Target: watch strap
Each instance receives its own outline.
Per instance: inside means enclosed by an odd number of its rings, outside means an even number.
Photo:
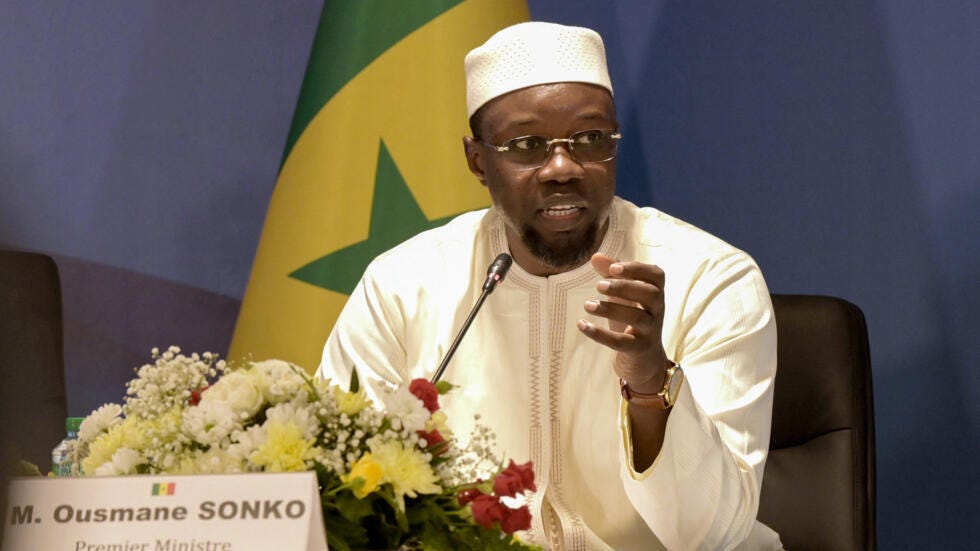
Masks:
[[[624,379],[620,378],[620,391],[623,398],[632,405],[650,409],[667,410],[673,405],[669,400],[669,391],[672,378],[679,369],[679,365],[671,361],[664,378],[664,386],[658,393],[639,393],[632,390]]]

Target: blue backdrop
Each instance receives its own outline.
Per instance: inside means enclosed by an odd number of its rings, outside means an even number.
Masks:
[[[620,195],[681,217],[754,254],[774,292],[831,294],[849,299],[865,310],[870,328],[876,392],[879,538],[882,549],[968,549],[978,540],[978,450],[980,301],[977,215],[980,205],[980,2],[617,2],[532,0],[532,17],[599,29],[606,42],[625,137],[620,163]],[[66,321],[66,358],[70,410],[78,415],[120,395],[123,383],[154,347],[178,342],[190,350],[226,350],[263,222],[322,1],[92,2],[5,0],[0,12],[0,245],[52,253],[62,273]]]

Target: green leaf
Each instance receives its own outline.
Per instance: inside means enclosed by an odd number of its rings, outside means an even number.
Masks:
[[[439,380],[435,385],[436,388],[440,395],[445,395],[453,389],[457,387],[444,380]]]
[[[365,528],[340,520],[339,517],[324,515],[324,525],[327,533],[328,545],[331,550],[345,551],[349,551],[353,548],[365,548],[369,542]]]
[[[335,497],[336,507],[344,518],[352,522],[361,524],[365,518],[373,514],[373,510],[370,500],[360,499],[351,493],[345,491]]]
[[[359,377],[355,366],[352,370],[351,376],[349,384],[349,392],[353,393],[357,393],[360,388]]]
[[[311,399],[318,400],[319,396],[318,392],[311,378],[307,375],[305,371],[288,361],[287,364],[291,370],[301,378],[307,386],[309,390],[309,395]]]
[[[423,551],[456,551],[458,546],[451,537],[451,533],[446,528],[432,524],[427,524],[422,534],[421,539],[422,547]]]
[[[348,549],[353,548],[365,548],[371,542],[371,535],[366,526],[369,520],[375,516],[375,512],[369,501],[357,499],[351,492],[346,490],[330,496],[324,495],[321,499],[325,526],[328,532],[329,544],[332,549],[346,545]]]
[[[405,512],[399,506],[399,504],[394,495],[393,489],[387,484],[373,494],[380,496],[391,508],[394,513],[398,529],[404,533],[408,533],[408,520]]]
[[[31,476],[44,476],[36,465],[30,462],[20,459],[13,468],[13,475],[16,476],[26,477]]]

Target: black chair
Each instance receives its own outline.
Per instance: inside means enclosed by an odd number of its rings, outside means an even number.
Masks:
[[[765,469],[758,519],[778,531],[785,547],[792,550],[868,550],[876,547],[875,508],[875,461],[872,383],[867,329],[861,309],[846,301],[831,296],[772,295],[778,334],[778,369],[775,381],[773,419],[769,456]]]
[[[65,436],[66,398],[64,375],[62,308],[60,282],[57,267],[50,257],[35,253],[0,251],[0,446],[3,450],[3,466],[9,469],[10,463],[20,459],[33,463],[44,473],[50,468],[52,448]]]

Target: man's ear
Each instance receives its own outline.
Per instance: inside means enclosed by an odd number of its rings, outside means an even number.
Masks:
[[[485,149],[471,137],[464,135],[463,140],[464,151],[469,169],[474,176],[480,181],[482,185],[486,186],[486,180],[483,154]]]

